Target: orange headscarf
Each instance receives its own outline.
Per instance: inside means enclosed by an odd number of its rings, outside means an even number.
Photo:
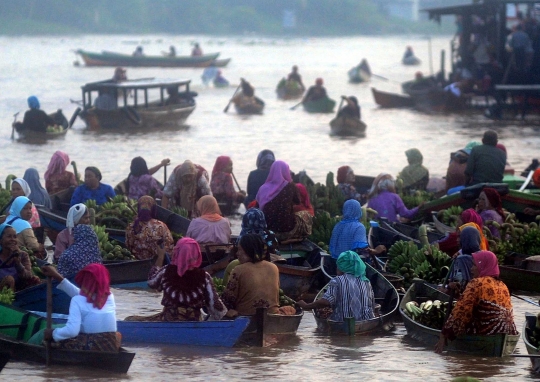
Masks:
[[[468,227],[472,227],[478,230],[478,231],[480,235],[480,249],[483,250],[488,250],[489,248],[488,242],[484,235],[482,228],[477,224],[473,222],[469,222],[460,226],[458,230],[460,233],[464,228]]]
[[[200,217],[208,221],[212,222],[216,222],[222,219],[221,212],[216,199],[210,195],[205,195],[198,200],[196,205],[197,209],[201,215]]]

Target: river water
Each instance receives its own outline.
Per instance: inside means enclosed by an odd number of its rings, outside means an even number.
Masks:
[[[420,36],[279,39],[252,37],[216,37],[156,35],[152,36],[0,37],[0,84],[0,152],[3,159],[1,179],[10,173],[21,177],[27,167],[36,167],[42,176],[54,150],[67,151],[82,171],[87,165],[101,168],[104,183],[115,185],[128,174],[131,158],[142,155],[151,167],[167,156],[174,167],[188,158],[211,171],[217,155],[230,155],[234,162],[234,173],[243,188],[260,150],[270,148],[295,171],[306,170],[315,182],[324,182],[327,173],[347,163],[359,174],[374,176],[381,172],[396,174],[406,165],[405,150],[416,146],[423,152],[425,165],[433,177],[445,175],[450,153],[472,140],[480,140],[485,129],[494,129],[507,147],[509,162],[517,170],[523,170],[538,153],[540,142],[537,127],[519,122],[495,123],[484,118],[480,112],[453,114],[425,114],[410,110],[379,110],[372,98],[370,88],[399,92],[399,83],[413,78],[417,69],[430,74],[429,56],[430,44],[435,72],[439,66],[439,52],[449,47],[450,37],[427,38]],[[392,333],[381,337],[337,338],[321,337],[314,332],[315,322],[311,313],[306,313],[296,337],[281,347],[266,349],[206,349],[152,346],[130,347],[137,355],[127,376],[111,376],[99,371],[33,365],[17,362],[9,363],[1,375],[12,380],[102,380],[113,379],[161,381],[187,377],[193,380],[325,380],[332,378],[355,380],[392,381],[414,380],[439,381],[462,375],[470,375],[487,380],[532,379],[528,358],[483,359],[457,355],[438,355],[407,338],[402,323]],[[75,67],[73,50],[81,48],[91,51],[111,50],[129,53],[140,43],[147,54],[157,54],[175,44],[178,54],[189,54],[192,41],[199,41],[205,52],[221,51],[221,58],[232,57],[232,62],[222,72],[234,85],[243,76],[256,87],[256,94],[266,102],[264,115],[240,117],[231,109],[225,114],[223,110],[234,90],[207,88],[202,85],[200,69],[128,68],[128,78],[156,77],[192,79],[192,90],[198,91],[197,108],[183,128],[142,131],[91,132],[86,130],[80,119],[64,138],[42,142],[10,141],[12,115],[20,110],[19,121],[27,108],[26,97],[36,94],[47,113],[61,108],[69,119],[76,106],[69,101],[81,99],[80,88],[84,83],[111,78],[114,69]],[[339,95],[356,95],[362,107],[362,118],[368,124],[366,138],[342,139],[329,136],[331,115],[306,114],[301,107],[290,111],[295,102],[276,100],[275,86],[294,64],[298,65],[306,85],[311,85],[317,77],[323,77],[330,96],[339,101]],[[160,296],[156,293],[115,290],[119,319],[131,314],[159,311]],[[386,77],[388,81],[374,79],[368,84],[355,85],[347,83],[347,71],[366,57],[374,73]],[[423,62],[420,67],[404,67],[399,62],[406,45],[411,45]],[[535,311],[532,305],[513,298],[516,322],[521,331],[525,311]],[[526,353],[524,345],[520,342],[516,351]],[[162,170],[155,177],[162,179]]]

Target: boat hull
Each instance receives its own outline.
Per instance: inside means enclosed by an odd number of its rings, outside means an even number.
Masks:
[[[414,107],[414,100],[410,96],[380,91],[374,88],[371,88],[374,99],[376,104],[383,108],[399,108]]]
[[[336,117],[330,122],[331,132],[332,135],[341,136],[364,136],[367,126],[364,122],[360,120],[355,118],[345,117]]]
[[[324,98],[319,100],[311,101],[307,101],[303,103],[303,107],[306,112],[313,113],[333,113],[336,102],[329,98]]]
[[[256,97],[255,98],[255,102],[246,103],[240,104],[239,103],[235,103],[235,109],[237,113],[243,115],[262,114],[265,104],[263,101]]]
[[[276,92],[279,99],[286,100],[298,99],[302,97],[304,91],[305,90],[300,87],[291,87],[283,86],[277,88]]]
[[[288,340],[296,336],[296,333],[304,313],[300,308],[295,315],[287,315],[267,314],[267,308],[258,308],[256,314],[252,317],[249,325],[242,335],[238,342],[239,346],[269,347]]]
[[[500,274],[500,278],[507,286],[512,291],[517,290],[540,293],[540,283],[537,281],[540,280],[540,272],[538,271],[523,269],[517,266],[507,265],[499,265]]]
[[[540,352],[537,347],[533,346],[529,341],[529,338],[527,332],[527,328],[534,329],[536,325],[536,315],[531,314],[526,312],[525,317],[525,321],[523,331],[523,340],[525,344],[528,354],[540,357]],[[530,358],[532,368],[535,373],[540,373],[540,358]]]
[[[520,335],[497,334],[486,336],[465,335],[457,337],[454,341],[449,341],[446,350],[453,352],[459,352],[477,355],[477,356],[500,357],[512,354],[519,340]],[[443,302],[449,301],[449,296],[421,282],[413,283],[401,301],[399,308],[408,336],[422,343],[428,347],[433,348],[439,340],[441,331],[420,324],[411,319],[404,311],[406,302],[415,300],[419,297],[423,297],[433,300],[437,299]]]
[[[371,76],[367,71],[363,70],[358,67],[352,67],[348,72],[349,82],[354,83],[362,83],[370,81]]]

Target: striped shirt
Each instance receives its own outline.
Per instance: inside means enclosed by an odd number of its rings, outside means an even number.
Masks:
[[[369,281],[363,281],[350,274],[343,274],[332,279],[329,284],[323,298],[330,302],[333,312],[329,319],[336,321],[344,321],[344,317],[354,317],[356,321],[361,321],[370,319],[375,317],[373,311],[374,303],[374,294],[371,285]]]

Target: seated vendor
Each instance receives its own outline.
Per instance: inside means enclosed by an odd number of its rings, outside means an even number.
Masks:
[[[200,244],[227,244],[230,242],[231,234],[231,225],[228,219],[221,216],[221,213],[216,199],[210,195],[205,195],[199,199],[196,205],[196,208],[200,216],[192,220],[191,221],[185,235],[194,239]]]
[[[98,205],[105,204],[108,200],[108,198],[113,198],[115,195],[113,188],[109,185],[101,183],[102,177],[101,172],[95,167],[87,167],[85,170],[84,184],[77,187],[74,192],[71,199],[71,206],[79,203],[83,203],[90,199],[95,200]]]
[[[38,98],[35,96],[30,96],[27,101],[29,106],[30,110],[26,111],[22,122],[16,122],[15,125],[28,130],[45,133],[48,126],[53,126],[56,124],[53,118],[48,115],[42,110],[40,108],[40,104]]]

